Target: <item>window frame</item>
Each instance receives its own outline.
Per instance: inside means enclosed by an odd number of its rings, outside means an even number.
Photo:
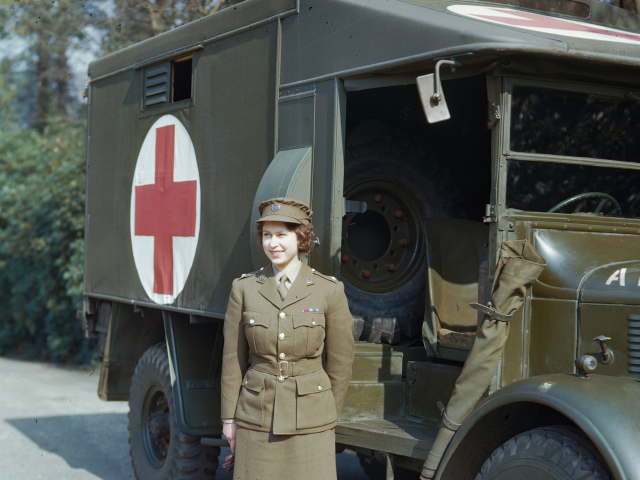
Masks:
[[[171,58],[164,58],[163,61],[146,64],[142,67],[138,69],[140,88],[140,101],[139,118],[143,118],[154,115],[162,114],[181,109],[193,107],[195,105],[196,71],[196,67],[199,51],[194,51],[190,52],[184,52],[180,55],[176,55]],[[145,106],[145,75],[147,70],[155,68],[165,64],[170,64],[169,72],[170,76],[169,81],[169,99],[173,99],[174,67],[174,61],[191,56],[191,94],[190,98],[178,101],[149,106]]]
[[[626,94],[631,93],[637,95],[640,99],[640,91],[632,89],[627,89],[582,83],[565,83],[542,80],[537,80],[518,77],[506,77],[504,81],[504,98],[506,115],[502,126],[503,130],[503,155],[510,160],[575,164],[636,170],[640,170],[640,163],[596,158],[567,156],[548,154],[519,152],[511,150],[510,136],[511,132],[512,106],[511,101],[514,86],[526,86],[555,89],[580,93],[596,94],[618,98],[622,97]]]
[[[496,201],[496,213],[498,219],[508,210],[506,198],[507,194],[507,181],[509,161],[518,161],[541,162],[564,164],[571,164],[610,168],[615,168],[633,170],[640,170],[640,163],[585,157],[574,157],[536,153],[526,153],[511,150],[511,142],[512,94],[514,86],[529,86],[562,90],[583,93],[591,93],[614,97],[620,97],[628,93],[632,93],[640,97],[640,91],[632,88],[611,87],[598,84],[575,82],[563,82],[515,76],[502,76],[502,87],[500,97],[500,103],[503,114],[499,131],[499,145],[496,145],[499,153],[497,169],[495,175],[497,186],[496,190],[497,196]],[[530,215],[556,216],[566,218],[566,213],[556,213],[529,211],[522,211],[522,213]],[[608,222],[616,221],[634,222],[640,220],[621,217],[605,217]]]

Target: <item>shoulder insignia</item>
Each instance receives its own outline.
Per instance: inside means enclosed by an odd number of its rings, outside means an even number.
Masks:
[[[251,272],[247,273],[243,273],[239,278],[239,280],[245,279],[251,277],[256,276],[262,272],[264,268],[261,268],[261,269]]]
[[[314,269],[312,269],[313,274],[314,274],[324,279],[334,283],[338,283],[338,282],[337,278],[332,276],[326,275],[323,274]]]

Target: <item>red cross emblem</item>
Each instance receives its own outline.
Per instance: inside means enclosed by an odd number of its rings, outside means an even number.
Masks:
[[[182,289],[195,255],[199,218],[199,198],[197,165],[192,143],[183,125],[174,116],[168,115],[158,120],[143,143],[134,176],[131,211],[132,217],[131,225],[134,255],[142,283],[150,297],[159,303],[171,303]],[[195,178],[176,180],[176,172],[181,172],[181,176]],[[155,145],[150,135],[155,130]],[[150,250],[150,240],[153,244],[152,261]],[[178,239],[192,240],[180,243]],[[179,163],[176,157],[182,157]]]

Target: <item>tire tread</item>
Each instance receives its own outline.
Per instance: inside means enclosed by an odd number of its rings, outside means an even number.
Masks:
[[[567,480],[610,480],[610,476],[597,451],[591,442],[574,427],[552,426],[534,429],[520,434],[512,438],[496,449],[489,459],[485,462],[475,480],[491,480],[493,471],[504,462],[517,455],[523,455],[543,459],[565,471]]]
[[[135,369],[130,390],[128,423],[130,454],[136,480],[214,480],[219,463],[220,447],[208,447],[200,445],[200,437],[186,434],[178,430],[175,415],[168,356],[166,346],[163,342],[152,346],[142,355]],[[170,448],[163,466],[157,469],[144,464],[146,455],[143,445],[139,443],[135,430],[141,428],[141,418],[137,418],[141,411],[140,407],[148,390],[149,386],[154,380],[160,384],[166,395],[170,414],[171,437]]]

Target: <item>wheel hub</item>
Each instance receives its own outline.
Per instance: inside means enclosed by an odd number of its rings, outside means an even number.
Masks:
[[[168,418],[168,414],[156,411],[150,414],[149,419],[149,430],[151,438],[156,439],[162,437],[166,434],[169,427]]]
[[[373,178],[358,183],[347,190],[345,196],[347,200],[366,203],[366,211],[354,212],[347,212],[343,218],[342,238],[341,275],[350,283],[363,290],[375,293],[389,292],[398,288],[410,281],[420,267],[425,253],[423,226],[420,211],[416,203],[403,187],[387,179]]]
[[[171,435],[170,420],[170,414],[166,395],[158,385],[153,385],[146,395],[143,410],[143,441],[146,453],[151,463],[154,467],[159,468],[163,465],[168,453]]]

